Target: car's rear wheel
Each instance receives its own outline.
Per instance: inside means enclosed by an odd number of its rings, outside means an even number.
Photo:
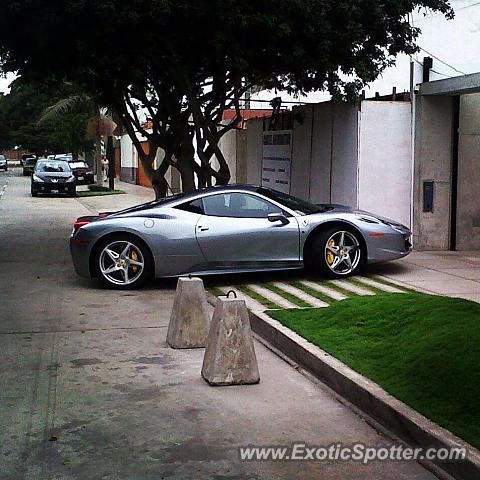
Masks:
[[[353,274],[359,270],[364,264],[365,258],[361,240],[358,233],[343,227],[332,227],[318,234],[313,241],[310,261],[315,271],[330,278],[342,278]]]
[[[117,289],[131,289],[140,288],[151,275],[153,268],[153,260],[150,252],[147,246],[139,239],[130,235],[120,235],[106,239],[101,242],[95,250],[94,257],[96,275],[105,287]]]

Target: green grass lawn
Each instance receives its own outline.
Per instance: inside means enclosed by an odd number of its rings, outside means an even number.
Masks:
[[[79,197],[86,197],[98,196],[113,195],[122,194],[126,193],[122,190],[116,190],[118,189],[112,190],[111,190],[107,188],[99,190],[95,189],[91,189],[87,190],[77,191],[76,194]]]
[[[480,449],[480,304],[460,299],[427,295],[419,293],[386,294],[364,297],[357,296],[338,302],[327,308],[313,309],[269,311],[269,315],[350,366],[355,370],[375,381],[391,394],[417,410],[427,417],[461,437],[476,447]]]

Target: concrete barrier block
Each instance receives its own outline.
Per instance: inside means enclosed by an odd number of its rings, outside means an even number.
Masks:
[[[167,334],[167,343],[173,348],[200,348],[205,347],[209,329],[210,321],[210,316],[206,293],[204,288],[203,281],[199,278],[179,278],[176,291],[173,308]]]
[[[216,304],[208,337],[202,369],[202,376],[210,385],[241,385],[258,383],[260,379],[247,308],[244,300],[232,299],[219,299]]]

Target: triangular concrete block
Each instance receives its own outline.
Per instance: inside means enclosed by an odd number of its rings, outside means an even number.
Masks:
[[[200,278],[179,278],[176,291],[173,308],[167,334],[167,343],[173,348],[198,348],[205,347],[209,329],[210,321],[210,317],[206,294],[204,287],[203,282]]]
[[[232,299],[219,299],[216,305],[208,337],[202,370],[202,375],[206,381],[212,385],[237,385],[258,383],[260,379],[247,308],[244,300]]]

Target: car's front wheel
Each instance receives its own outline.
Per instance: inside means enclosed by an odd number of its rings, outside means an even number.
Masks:
[[[94,253],[94,263],[97,276],[102,284],[108,288],[121,289],[134,289],[140,287],[150,277],[153,270],[153,260],[150,252],[146,244],[139,239],[130,235],[125,234],[109,238],[99,244]]]
[[[325,230],[317,235],[312,244],[311,259],[311,264],[317,272],[331,278],[342,278],[354,274],[363,266],[365,259],[359,234],[343,227],[333,227]]]

